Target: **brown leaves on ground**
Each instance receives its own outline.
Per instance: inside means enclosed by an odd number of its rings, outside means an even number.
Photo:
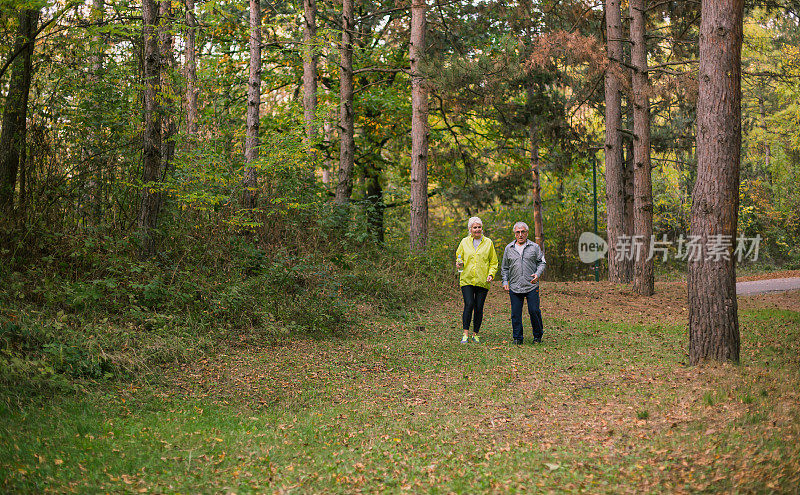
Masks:
[[[608,322],[621,322],[633,324],[649,324],[653,322],[661,322],[668,325],[685,324],[689,315],[686,301],[686,287],[684,282],[657,282],[655,295],[648,297],[635,294],[630,285],[614,284],[607,282],[598,282],[581,281],[577,282],[543,282],[541,286],[541,303],[543,313],[562,319],[592,319]]]
[[[204,397],[221,402],[237,402],[253,408],[291,408],[300,411],[331,403],[379,412],[373,425],[352,424],[342,415],[334,426],[355,439],[369,428],[381,431],[383,420],[423,435],[440,435],[433,427],[458,432],[458,441],[469,445],[488,466],[525,449],[546,453],[547,465],[537,467],[549,475],[578,470],[589,485],[564,485],[565,490],[693,492],[698,491],[784,491],[800,483],[800,394],[798,329],[776,316],[774,328],[756,326],[748,319],[743,322],[743,362],[739,365],[686,366],[684,347],[675,332],[687,324],[686,282],[657,282],[654,297],[636,296],[629,286],[599,282],[543,282],[541,292],[546,327],[555,319],[564,320],[563,328],[549,328],[545,344],[515,349],[508,344],[508,295],[495,283],[486,302],[485,344],[465,347],[457,343],[459,333],[457,289],[438,306],[418,309],[419,320],[403,324],[394,321],[370,322],[371,330],[355,338],[339,340],[284,339],[280,345],[237,344],[223,354],[183,366],[168,375],[173,393]],[[740,308],[800,310],[800,291],[739,298]],[[619,325],[620,330],[596,343],[594,324]],[[462,369],[469,356],[487,356],[470,364],[472,371],[486,374],[477,378]],[[600,479],[620,484],[612,490],[590,484]],[[438,351],[428,352],[426,345],[440,346]],[[396,335],[396,342],[376,336]],[[448,422],[456,416],[465,423]]]

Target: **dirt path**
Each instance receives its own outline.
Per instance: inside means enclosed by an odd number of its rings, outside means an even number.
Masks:
[[[737,282],[736,287],[737,295],[742,296],[770,293],[775,293],[796,290],[800,290],[800,277],[792,277],[790,278],[785,278]]]

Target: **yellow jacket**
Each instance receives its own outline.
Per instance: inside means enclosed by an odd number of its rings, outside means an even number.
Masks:
[[[490,285],[486,278],[491,274],[494,279],[498,266],[498,258],[491,240],[485,236],[481,237],[480,243],[476,249],[473,247],[473,236],[467,236],[461,240],[456,252],[456,260],[460,255],[464,268],[460,275],[460,286],[472,285],[489,289]]]

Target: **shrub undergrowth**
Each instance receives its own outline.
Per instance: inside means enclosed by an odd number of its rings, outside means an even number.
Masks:
[[[0,383],[25,390],[52,387],[71,387],[76,381],[126,379],[152,375],[157,367],[193,359],[238,341],[259,342],[277,338],[346,338],[361,331],[365,320],[375,313],[402,316],[410,301],[436,294],[417,289],[444,265],[440,257],[411,258],[405,245],[381,244],[369,238],[359,206],[332,211],[333,206],[281,215],[273,213],[268,227],[245,229],[199,212],[168,211],[174,217],[160,233],[162,249],[152,258],[140,259],[135,237],[96,230],[81,230],[70,233],[35,233],[36,245],[3,251],[7,261],[0,270],[0,277],[7,289],[0,295]]]

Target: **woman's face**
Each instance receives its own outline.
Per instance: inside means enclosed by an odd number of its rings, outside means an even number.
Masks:
[[[470,233],[475,239],[479,239],[482,235],[482,224],[479,222],[475,222],[471,225],[470,229]]]

